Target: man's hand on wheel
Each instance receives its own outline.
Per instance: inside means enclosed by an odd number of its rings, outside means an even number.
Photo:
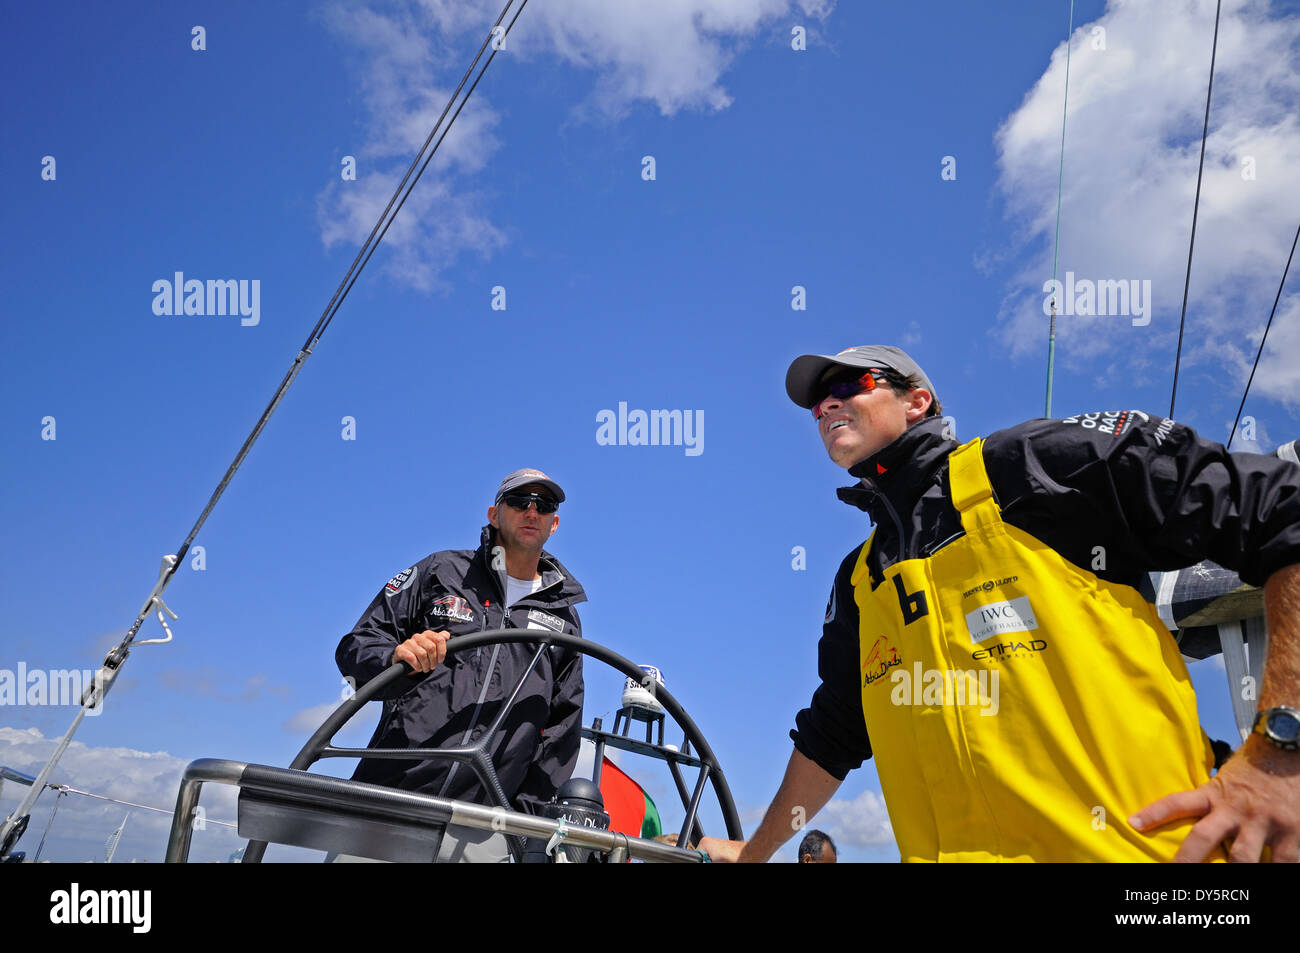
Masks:
[[[446,631],[436,632],[425,630],[400,643],[394,652],[393,661],[402,661],[411,666],[415,673],[429,673],[446,659],[446,642],[450,637],[450,633]]]

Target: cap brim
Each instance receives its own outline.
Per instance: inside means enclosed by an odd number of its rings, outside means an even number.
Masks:
[[[565,494],[558,484],[551,480],[545,478],[527,477],[517,481],[513,481],[507,486],[499,490],[493,505],[496,505],[506,493],[511,493],[526,486],[535,485],[544,487],[553,495],[558,503],[563,503],[565,499]]]
[[[565,500],[565,495],[559,485],[553,481],[544,479],[533,479],[521,485],[524,486],[534,484],[546,487],[554,496],[558,503],[563,503]]]
[[[826,355],[807,354],[794,359],[787,372],[786,381],[787,394],[794,403],[809,410],[814,406],[817,387],[826,371],[834,367],[854,368],[859,366],[866,367],[855,362],[847,362],[839,358]]]

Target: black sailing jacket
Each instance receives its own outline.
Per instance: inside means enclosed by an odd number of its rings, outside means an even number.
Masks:
[[[335,651],[339,670],[361,686],[391,665],[397,644],[426,629],[458,635],[503,628],[534,628],[581,636],[581,625],[574,605],[587,600],[581,585],[545,550],[539,563],[542,587],[504,611],[505,571],[491,566],[492,529],[485,526],[479,549],[435,552],[390,580]],[[431,673],[403,678],[384,694],[382,718],[368,746],[374,748],[455,747],[475,742],[489,726],[535,652],[535,644],[492,645],[452,655]],[[493,760],[505,793],[519,809],[531,812],[538,801],[547,801],[571,775],[578,756],[583,698],[581,654],[552,646],[530,675],[492,746]],[[457,799],[492,803],[469,767],[442,760],[417,762],[400,760],[361,759],[353,779]]]
[[[1062,420],[1038,419],[987,436],[983,448],[984,463],[1004,520],[1041,540],[1068,560],[1106,580],[1140,588],[1147,572],[1180,569],[1208,559],[1237,572],[1243,581],[1260,587],[1275,570],[1300,562],[1300,466],[1271,456],[1229,452],[1170,419],[1131,410],[1088,414]],[[948,455],[959,443],[944,435],[945,421],[931,417],[849,470],[861,483],[838,491],[840,499],[867,512],[876,528],[867,562],[873,588],[881,583],[883,570],[900,560],[927,557],[964,532],[948,491]],[[839,780],[872,754],[862,711],[859,658],[859,613],[849,578],[861,549],[860,545],[844,559],[835,578],[819,648],[819,685],[809,707],[798,713],[791,735],[797,749]]]

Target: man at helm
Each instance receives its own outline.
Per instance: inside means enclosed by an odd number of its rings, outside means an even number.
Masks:
[[[519,469],[500,483],[477,549],[437,551],[389,580],[335,651],[339,670],[359,687],[398,661],[406,662],[413,671],[382,695],[383,713],[369,748],[460,747],[478,741],[524,672],[536,649],[527,643],[498,644],[447,657],[447,640],[454,635],[506,628],[530,628],[581,636],[581,625],[575,606],[587,598],[579,582],[543,547],[559,526],[558,507],[566,498],[558,483],[539,470]],[[581,654],[552,646],[529,676],[490,748],[504,792],[514,808],[528,812],[550,799],[573,772],[579,751],[583,696]],[[352,778],[452,799],[492,803],[470,767],[447,760],[409,761],[372,758],[361,760]],[[501,834],[448,826],[439,860],[507,860],[507,845]]]

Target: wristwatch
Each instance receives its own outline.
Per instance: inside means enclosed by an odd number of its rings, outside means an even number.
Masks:
[[[1253,727],[1253,732],[1263,735],[1267,740],[1276,746],[1286,750],[1300,750],[1300,711],[1286,706],[1280,706],[1263,710],[1257,713]]]

